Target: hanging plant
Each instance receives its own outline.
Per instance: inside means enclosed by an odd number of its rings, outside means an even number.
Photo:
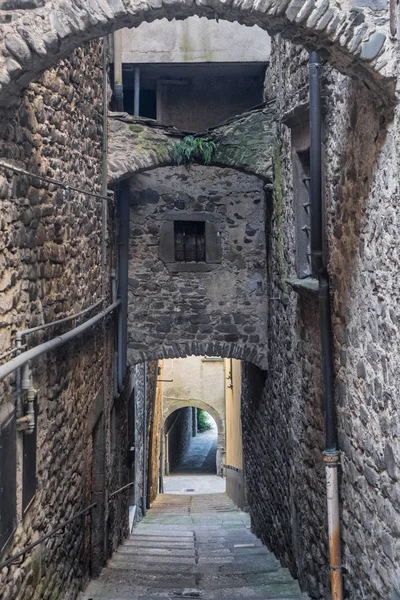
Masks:
[[[186,136],[184,139],[176,144],[173,150],[173,155],[175,162],[179,165],[188,165],[195,162],[199,162],[208,165],[211,163],[214,154],[216,150],[216,146],[214,142],[207,141],[204,138],[191,136]]]

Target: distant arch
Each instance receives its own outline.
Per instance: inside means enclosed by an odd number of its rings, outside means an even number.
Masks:
[[[142,22],[160,19],[183,19],[194,15],[224,19],[247,25],[257,25],[273,34],[278,33],[296,43],[309,48],[320,48],[325,50],[331,64],[340,71],[364,81],[383,102],[394,102],[394,79],[396,71],[396,40],[391,40],[389,26],[389,10],[375,12],[367,7],[358,9],[355,14],[352,2],[328,0],[313,2],[293,0],[234,0],[228,3],[223,0],[104,0],[46,0],[39,8],[9,11],[10,19],[5,16],[1,29],[0,54],[0,105],[5,106],[13,104],[28,84],[84,43],[124,27],[138,27]]]
[[[224,416],[219,413],[214,407],[207,403],[198,399],[177,399],[176,402],[172,402],[163,413],[163,427],[167,419],[173,412],[180,409],[189,407],[202,409],[209,413],[215,421],[218,431],[218,436],[224,435],[225,429]]]

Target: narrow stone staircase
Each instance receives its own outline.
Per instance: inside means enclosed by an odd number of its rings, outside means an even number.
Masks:
[[[113,556],[99,578],[90,583],[81,600],[149,600],[195,598],[206,600],[234,600],[239,599],[264,600],[297,600],[306,598],[300,591],[298,584],[290,574],[250,531],[248,515],[238,510],[225,494],[190,495],[160,495],[145,518]]]

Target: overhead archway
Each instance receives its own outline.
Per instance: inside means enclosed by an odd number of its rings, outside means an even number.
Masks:
[[[108,165],[109,185],[114,186],[137,173],[162,167],[175,165],[174,152],[175,145],[184,136],[178,130],[149,119],[116,113],[110,119]],[[207,140],[215,143],[216,149],[211,165],[221,167],[233,167],[250,174],[258,175],[268,182],[273,180],[272,169],[275,144],[275,107],[271,105],[260,109],[250,111],[231,119],[217,127],[209,130],[202,136]]]
[[[5,15],[0,46],[0,79],[1,85],[0,104],[4,106],[12,104],[26,85],[86,41],[106,35],[122,27],[136,27],[144,21],[152,21],[158,19],[183,19],[193,15],[236,21],[245,25],[257,25],[273,34],[277,33],[307,47],[325,49],[331,64],[344,73],[357,76],[387,102],[393,102],[393,79],[395,75],[395,46],[389,35],[389,11],[374,11],[367,7],[354,10],[351,3],[329,1],[311,2],[279,0],[235,0],[229,4],[221,0],[174,0],[170,1],[152,0],[147,2],[136,0],[78,0],[64,1],[44,0],[33,4],[38,8],[9,11]]]
[[[235,170],[210,166],[192,165],[189,174],[185,167],[164,167],[132,177],[125,191],[124,201],[130,204],[129,274],[128,283],[128,360],[130,364],[163,358],[184,357],[191,354],[237,358],[250,361],[263,369],[267,369],[267,318],[268,310],[267,287],[265,214],[266,210],[264,182],[258,177]],[[177,250],[183,239],[190,240],[187,254],[178,255]],[[195,222],[198,232],[179,233],[179,226],[192,227]],[[201,256],[192,256],[190,248],[201,248]]]

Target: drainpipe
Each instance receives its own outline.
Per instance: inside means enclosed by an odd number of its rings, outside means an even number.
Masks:
[[[144,363],[144,397],[143,420],[143,485],[142,508],[142,513],[144,517],[147,511],[146,498],[146,484],[147,479],[146,475],[147,465],[147,386],[147,378],[148,374],[147,362]]]
[[[151,416],[149,432],[149,440],[148,463],[147,493],[147,508],[151,508],[151,493],[152,481],[153,459],[153,447],[154,425],[156,405],[157,395],[157,388],[158,366],[158,361],[156,365],[155,376],[155,386],[153,395],[152,399],[151,410]]]
[[[120,303],[118,300],[90,319],[66,333],[56,337],[18,355],[6,363],[0,366],[0,381],[12,373],[16,371],[32,360],[40,356],[58,348],[79,336],[95,325],[116,309]]]
[[[129,248],[129,207],[128,196],[123,189],[118,196],[119,220],[119,264],[118,283],[119,291],[118,295],[121,302],[118,318],[118,387],[121,392],[126,371],[127,357],[127,326],[128,304],[128,266],[129,262],[128,258]]]
[[[102,149],[102,173],[101,184],[102,206],[102,221],[101,244],[101,274],[102,296],[104,300],[106,294],[106,276],[105,278],[107,260],[106,251],[108,236],[107,226],[108,222],[107,187],[107,169],[108,133],[108,112],[107,89],[107,64],[108,42],[108,36],[103,37],[103,78],[102,93],[103,113],[102,130],[103,128]]]
[[[32,434],[35,430],[36,425],[35,420],[35,414],[34,403],[37,393],[32,384],[32,377],[29,363],[26,363],[22,369],[21,391],[26,391],[27,408],[25,416],[18,417],[16,421],[17,431],[23,431],[28,434]]]
[[[319,281],[319,300],[321,355],[323,378],[323,396],[325,443],[324,457],[326,476],[329,543],[332,600],[343,600],[343,588],[340,537],[338,471],[340,456],[338,451],[334,393],[334,364],[329,285],[329,277],[323,254],[323,211],[321,155],[322,151],[321,136],[321,122],[320,57],[319,53],[314,51],[310,55],[310,186],[311,208],[311,254],[313,274],[317,276]]]
[[[115,106],[115,110],[118,112],[124,112],[124,101],[123,103],[124,96],[123,89],[122,66],[122,32],[123,31],[119,30],[113,33],[113,49],[114,71],[114,88],[113,90]]]
[[[134,114],[135,116],[139,116],[140,112],[140,69],[139,67],[135,67],[134,72]]]
[[[164,428],[162,428],[160,434],[160,445],[159,468],[159,485],[158,489],[159,493],[164,493],[164,441],[165,437]]]

